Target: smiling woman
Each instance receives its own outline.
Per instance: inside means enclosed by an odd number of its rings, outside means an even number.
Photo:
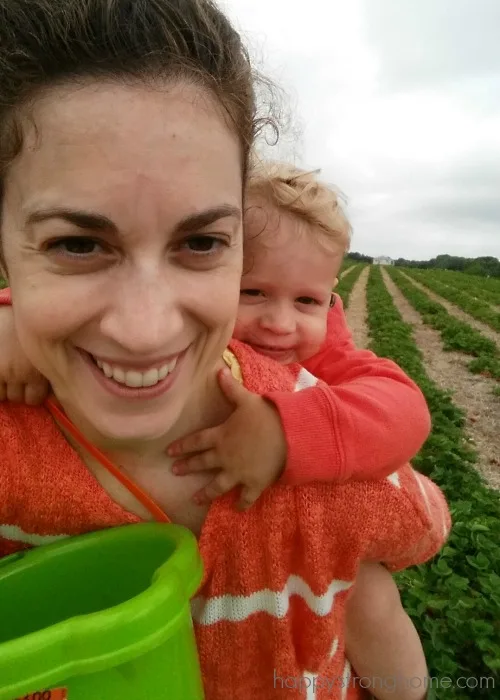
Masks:
[[[162,91],[139,85],[88,82],[48,88],[31,109],[31,124],[19,110],[25,144],[5,176],[3,210],[3,248],[22,343],[32,361],[51,382],[54,392],[74,421],[91,425],[94,441],[109,438],[135,442],[164,437],[189,403],[207,401],[206,372],[215,365],[229,339],[237,307],[242,249],[241,216],[242,169],[241,146],[236,135],[226,124],[219,104],[197,86],[166,84]],[[133,295],[124,293],[129,286],[135,290]],[[228,154],[221,163],[219,153]]]
[[[315,384],[317,379],[297,366],[286,368],[231,339],[238,306],[243,255],[242,212],[249,151],[258,125],[252,70],[239,36],[210,0],[0,0],[0,173],[2,262],[12,290],[14,320],[22,351],[50,383],[54,395],[46,405],[36,408],[9,403],[0,405],[0,555],[67,536],[158,517],[187,526],[198,535],[206,575],[192,607],[207,700],[346,698],[339,683],[306,690],[319,672],[347,681],[350,699],[363,695],[352,681],[343,643],[345,601],[362,559],[381,561],[395,569],[428,559],[442,543],[449,526],[441,492],[406,467],[389,479],[364,485],[315,483],[293,488],[279,483],[269,488],[249,512],[238,512],[234,490],[207,506],[197,507],[191,498],[213,478],[204,472],[176,478],[165,448],[178,437],[223,423],[233,410],[216,379],[225,363],[252,393],[290,392]],[[283,678],[299,680],[296,686],[284,685]]]

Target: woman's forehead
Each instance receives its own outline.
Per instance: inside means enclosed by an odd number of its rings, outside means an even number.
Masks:
[[[31,130],[27,121],[25,147],[7,175],[7,190],[10,178],[15,178],[21,190],[23,207],[69,205],[79,207],[112,207],[126,200],[131,207],[145,208],[151,199],[164,199],[170,203],[196,202],[203,208],[225,203],[239,205],[241,194],[241,158],[239,142],[215,104],[208,96],[189,86],[172,86],[154,90],[139,86],[89,85],[78,90],[67,90],[65,94],[47,94],[34,110]]]

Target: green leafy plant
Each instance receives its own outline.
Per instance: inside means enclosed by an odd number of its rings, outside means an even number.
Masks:
[[[500,494],[488,487],[475,469],[476,455],[471,449],[464,430],[464,414],[452,401],[449,394],[438,388],[426,374],[421,353],[414,340],[412,327],[403,321],[384,284],[379,267],[373,267],[370,272],[367,291],[368,324],[372,340],[371,347],[378,354],[395,360],[420,386],[426,398],[432,415],[433,431],[414,463],[415,467],[435,481],[446,495],[452,515],[453,527],[447,544],[436,557],[425,565],[406,570],[396,577],[405,607],[417,627],[425,649],[431,677],[448,677],[452,679],[475,677],[480,685],[474,688],[440,688],[437,694],[440,700],[459,700],[500,697]],[[479,679],[489,679],[488,683],[480,683]]]
[[[415,287],[398,269],[392,268],[388,272],[395,283],[414,308],[421,314],[424,323],[439,331],[443,342],[444,349],[449,351],[454,350],[477,358],[469,363],[468,368],[472,373],[485,375],[500,380],[500,350],[494,342],[466,323],[450,315],[442,305],[428,297],[426,293]]]
[[[500,313],[493,308],[490,303],[476,296],[479,292],[475,283],[468,289],[457,289],[456,287],[445,284],[439,279],[435,271],[405,270],[405,273],[431,290],[443,298],[451,302],[474,318],[488,325],[496,331],[500,331]],[[482,278],[477,278],[480,282]]]
[[[349,303],[350,295],[355,284],[366,266],[364,265],[358,264],[354,266],[350,265],[346,268],[349,270],[345,276],[340,279],[335,291],[335,292],[339,294],[342,299],[344,307],[347,308]]]

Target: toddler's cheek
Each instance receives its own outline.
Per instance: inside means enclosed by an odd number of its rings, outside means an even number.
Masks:
[[[238,317],[234,328],[233,335],[235,339],[245,341],[246,331],[248,327],[248,320],[246,319],[240,318],[241,314],[241,305],[238,313]]]

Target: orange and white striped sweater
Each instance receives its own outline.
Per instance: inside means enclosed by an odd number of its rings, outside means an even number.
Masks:
[[[338,485],[319,483],[293,487],[279,484],[267,490],[249,512],[235,510],[236,493],[232,492],[211,505],[198,542],[205,567],[203,584],[191,604],[207,700],[339,700],[365,697],[352,680],[343,640],[345,602],[361,560],[381,561],[393,571],[426,561],[440,549],[449,533],[450,519],[443,495],[433,483],[407,465],[380,482],[356,482]],[[4,403],[0,408],[0,555],[92,530],[140,521],[112,500],[59,431],[46,409]],[[236,341],[231,346],[246,387],[258,393],[299,390],[317,382],[301,367],[280,367]]]

